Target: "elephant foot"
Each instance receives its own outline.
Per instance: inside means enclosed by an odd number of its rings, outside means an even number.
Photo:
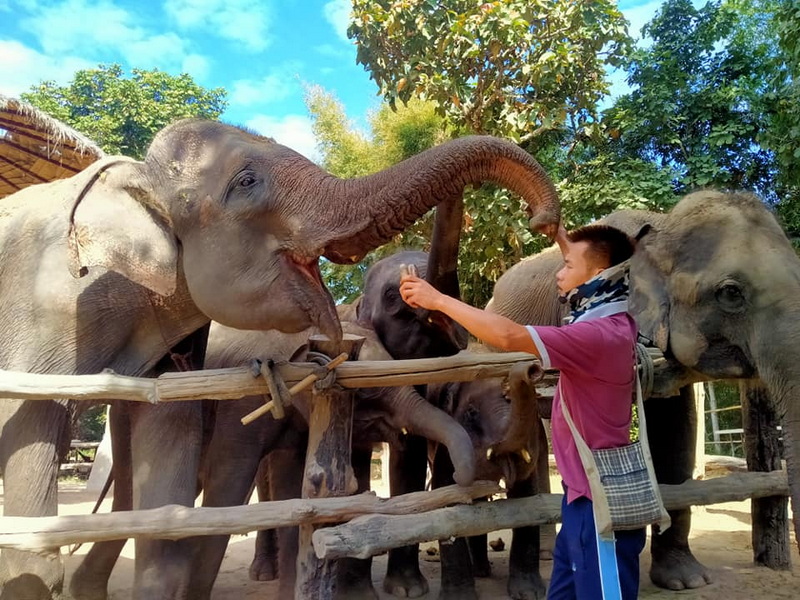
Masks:
[[[356,584],[338,588],[335,597],[339,600],[378,600],[379,596],[370,582],[360,582]]]
[[[254,555],[253,560],[249,568],[249,578],[253,581],[272,581],[278,579],[278,570],[275,557],[262,554]]]
[[[77,570],[70,581],[69,590],[70,597],[76,600],[108,600],[107,588],[105,582],[99,582],[90,578],[81,577]]]
[[[509,597],[513,600],[537,600],[546,598],[547,588],[539,573],[531,573],[521,576],[509,577],[507,589]]]
[[[650,571],[650,578],[654,585],[663,588],[677,591],[687,589],[697,589],[713,582],[709,571],[692,555],[691,550],[687,548],[672,548],[667,550],[659,557],[653,556]]]
[[[417,598],[427,594],[429,590],[429,586],[427,581],[420,571],[417,565],[388,573],[383,582],[383,589],[388,593],[401,598]]]
[[[472,566],[473,576],[479,578],[487,578],[491,577],[492,573],[491,562],[487,560],[483,561],[474,561]]]
[[[442,587],[438,599],[441,600],[478,600],[478,596],[473,581],[472,585],[468,584],[459,586],[452,586]]]

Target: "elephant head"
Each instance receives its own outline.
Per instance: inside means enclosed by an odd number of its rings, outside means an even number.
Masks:
[[[642,235],[631,263],[631,308],[643,334],[656,342],[666,354],[691,371],[713,378],[762,378],[783,420],[783,433],[793,507],[796,513],[800,504],[800,406],[797,398],[800,388],[796,341],[800,332],[800,260],[774,217],[753,194],[703,191],[687,195],[666,215],[651,216],[649,229]],[[800,521],[795,517],[795,532],[800,535]]]
[[[546,453],[546,441],[539,416],[538,397],[534,385],[542,376],[543,370],[535,363],[521,363],[513,367],[507,378],[495,378],[464,382],[429,385],[428,400],[452,416],[468,433],[472,441],[477,479],[505,480],[507,487],[513,486],[516,481],[529,478],[537,467],[538,455],[543,447]]]
[[[376,174],[352,180],[340,180],[297,153],[265,137],[213,121],[189,119],[168,126],[156,136],[143,162],[113,159],[92,166],[82,178],[83,186],[74,205],[70,241],[74,274],[83,274],[88,266],[101,265],[168,297],[183,277],[193,302],[206,316],[237,328],[298,331],[315,324],[334,336],[339,328],[333,303],[320,278],[318,259],[321,255],[335,262],[356,262],[369,251],[391,239],[442,200],[459,196],[466,185],[489,180],[519,193],[529,205],[533,225],[551,236],[560,216],[556,192],[537,162],[511,142],[485,136],[467,137],[447,142]]]
[[[365,279],[364,290],[356,309],[358,322],[372,328],[394,359],[410,359],[453,355],[466,347],[468,336],[465,329],[442,313],[419,308],[413,308],[403,301],[399,292],[402,265],[414,265],[422,278],[427,277],[429,258],[427,253],[419,251],[404,251],[382,259],[371,266]]]

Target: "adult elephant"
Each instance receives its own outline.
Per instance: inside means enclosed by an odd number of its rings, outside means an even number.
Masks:
[[[800,381],[794,357],[796,336],[800,327],[800,261],[776,220],[755,195],[701,191],[686,196],[667,214],[632,211],[615,212],[601,221],[640,238],[630,266],[631,288],[630,308],[644,337],[656,344],[669,360],[673,384],[703,378],[762,378],[785,421],[783,431],[793,507],[800,508],[800,481],[797,462],[800,458],[800,404],[795,399]],[[524,324],[559,324],[564,306],[558,303],[554,276],[561,263],[560,253],[552,249],[518,263],[499,279],[487,308]],[[661,483],[678,484],[691,477],[694,459],[695,416],[690,388],[684,388],[679,397],[649,399],[646,404],[648,430],[657,476]],[[671,589],[698,588],[710,581],[707,571],[694,557],[689,549],[690,510],[671,511],[672,528],[652,538],[651,580],[657,585]],[[800,522],[795,520],[796,534]]]
[[[339,262],[352,262],[398,233],[433,206],[477,181],[490,180],[519,192],[538,216],[537,225],[551,232],[558,219],[558,203],[538,164],[514,144],[486,136],[451,141],[377,174],[351,181],[338,180],[295,152],[268,139],[215,121],[183,120],[157,134],[143,162],[111,157],[67,180],[28,188],[3,200],[0,227],[0,293],[4,305],[0,320],[5,336],[0,348],[0,368],[19,371],[66,374],[95,373],[107,368],[126,375],[148,374],[168,355],[179,364],[197,362],[205,343],[202,330],[212,318],[231,327],[298,331],[314,324],[336,338],[340,331],[331,298],[321,282],[317,262],[320,255]],[[59,451],[67,442],[67,401],[19,401],[4,399],[0,411],[0,465],[5,482],[5,516],[38,516],[56,514]],[[183,402],[172,406],[131,408],[127,413],[132,442],[133,508],[148,508],[168,503],[193,504],[200,431],[200,405]],[[136,597],[185,598],[188,583],[181,542],[137,540]],[[55,548],[50,556],[4,550],[0,573],[5,597],[23,600],[57,597],[63,586],[63,565]],[[185,481],[176,493],[165,495],[163,482]],[[165,443],[178,450],[174,461],[163,461]],[[184,356],[171,352],[182,343]]]

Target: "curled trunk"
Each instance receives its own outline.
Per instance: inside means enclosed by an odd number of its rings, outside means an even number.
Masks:
[[[447,142],[373,175],[349,180],[341,180],[323,171],[299,156],[295,156],[291,169],[282,169],[277,178],[288,172],[294,177],[299,196],[317,216],[300,231],[299,243],[335,262],[348,263],[356,262],[369,251],[389,241],[433,207],[446,200],[461,197],[465,185],[493,182],[519,194],[527,204],[532,227],[553,236],[560,217],[560,207],[554,186],[541,167],[528,153],[509,141],[489,136],[469,136]]]
[[[385,406],[393,425],[399,429],[405,428],[409,432],[435,442],[443,444],[448,450],[454,466],[454,481],[460,485],[469,485],[475,480],[475,466],[472,442],[468,434],[460,424],[448,414],[432,405],[413,388],[409,387],[378,388],[361,390],[359,393],[363,398],[368,391],[370,396]]]
[[[523,451],[523,449],[529,451],[528,445],[535,422],[539,419],[537,396],[533,383],[541,378],[544,372],[537,363],[519,363],[512,368],[508,377],[508,387],[507,396],[511,403],[509,427],[502,441],[493,448],[494,452],[498,454]]]

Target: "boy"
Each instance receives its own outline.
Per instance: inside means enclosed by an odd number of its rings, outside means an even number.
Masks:
[[[553,572],[548,591],[548,600],[586,600],[619,598],[633,600],[638,597],[639,557],[645,542],[645,530],[615,532],[615,542],[603,542],[596,534],[589,484],[570,431],[561,411],[561,393],[579,431],[590,448],[618,447],[629,444],[637,326],[627,311],[627,259],[633,254],[633,243],[623,232],[609,226],[590,225],[568,233],[561,225],[555,238],[564,256],[564,267],[555,275],[561,300],[569,303],[571,312],[566,325],[560,327],[520,325],[502,316],[473,307],[440,293],[424,281],[412,276],[402,277],[400,291],[408,305],[444,312],[480,340],[506,351],[525,351],[540,357],[543,367],[560,369],[560,386],[553,400],[552,417],[552,440],[554,453],[565,491],[562,509],[562,526],[556,539],[553,561]],[[598,556],[604,556],[602,566]]]

